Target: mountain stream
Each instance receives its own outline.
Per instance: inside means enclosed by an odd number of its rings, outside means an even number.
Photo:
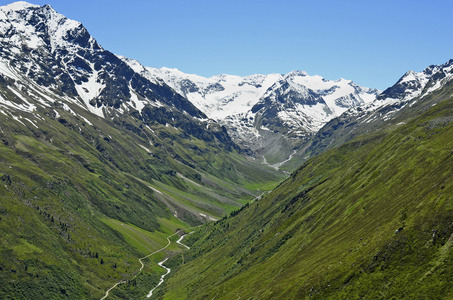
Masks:
[[[168,244],[164,247],[146,256],[139,259],[139,261],[141,265],[141,267],[138,272],[132,279],[132,280],[136,278],[142,271],[144,267],[144,265],[143,260],[151,256],[164,250],[170,246],[171,242],[170,237],[171,237],[179,233],[180,231],[187,230],[195,228],[196,227],[191,227],[179,231],[167,237]],[[168,258],[168,257],[162,261],[157,264],[168,271],[163,275],[161,277],[159,284],[155,287],[148,293],[147,298],[149,298],[152,296],[152,292],[159,286],[164,282],[164,277],[170,273],[171,269],[164,266],[163,265]],[[106,299],[109,295],[110,291],[117,287],[118,285],[123,284],[128,282],[126,281],[118,281],[118,282],[114,284],[111,288],[106,291],[106,294],[100,299],[102,300]],[[182,243],[181,244],[181,240],[188,234],[185,234],[178,239],[176,243],[186,248],[186,249],[190,249],[191,248],[186,245]],[[193,233],[194,231],[190,232],[189,234]]]
[[[164,277],[170,273],[171,269],[164,266],[163,264],[167,261],[168,257],[162,261],[158,263],[159,266],[165,269],[166,269],[167,272],[161,276],[160,281],[153,289],[151,289],[147,296],[147,298],[149,298],[151,297],[154,290],[161,285],[164,281]],[[188,234],[183,234],[176,242],[176,243],[183,246],[187,249],[189,249],[191,248],[181,242],[181,240]],[[193,232],[194,231],[190,232],[193,233]]]

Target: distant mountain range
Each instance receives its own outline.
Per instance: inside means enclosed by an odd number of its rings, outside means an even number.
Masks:
[[[314,149],[313,140],[317,141],[329,127],[323,128],[331,119],[335,123],[339,119],[352,117],[362,119],[364,114],[368,115],[380,110],[380,116],[372,115],[376,122],[388,120],[408,101],[432,93],[441,88],[451,79],[452,60],[442,65],[429,67],[418,73],[409,71],[393,86],[383,91],[362,87],[349,80],[341,79],[335,81],[327,80],[319,76],[310,76],[304,71],[294,71],[287,74],[254,75],[243,77],[228,75],[220,75],[207,78],[183,73],[176,69],[167,69],[143,68],[143,73],[149,73],[149,77],[161,79],[182,95],[186,96],[191,102],[208,116],[226,127],[233,140],[244,148],[254,151],[258,159],[261,155],[264,161],[275,167],[281,167],[287,162],[290,169],[315,154],[320,153],[325,147]],[[363,122],[372,123],[369,118],[365,118]],[[296,157],[295,162],[288,162]],[[385,116],[381,113],[385,109]]]
[[[310,76],[304,71],[294,71],[287,74],[252,75],[243,77],[224,74],[206,78],[197,75],[185,74],[178,70],[165,68],[159,69],[142,67],[138,62],[128,59],[122,58],[147,78],[163,81],[189,100],[210,118],[225,126],[228,132],[236,143],[246,149],[251,150],[255,157],[277,168],[282,165],[307,143],[312,136],[328,121],[340,115],[350,108],[364,105],[373,101],[379,93],[379,90],[361,87],[349,80],[341,79],[334,81],[327,80],[319,76]]]
[[[310,157],[304,154],[310,146],[314,136],[330,121],[342,115],[350,117],[372,112],[390,105],[394,107],[418,96],[431,93],[442,86],[451,76],[451,62],[438,66],[431,66],[419,73],[409,71],[393,86],[384,91],[362,87],[349,80],[341,79],[335,81],[327,80],[319,76],[311,76],[302,71],[294,71],[287,74],[254,75],[242,77],[231,75],[219,75],[209,78],[183,73],[176,69],[143,67],[138,61],[116,55],[102,48],[79,22],[68,19],[57,13],[49,5],[41,7],[23,2],[17,2],[3,7],[0,26],[1,34],[1,52],[0,69],[5,80],[32,81],[35,86],[28,93],[36,93],[37,87],[48,94],[56,94],[100,117],[113,119],[117,116],[137,112],[136,116],[143,121],[179,126],[189,118],[191,123],[191,134],[200,134],[204,128],[215,128],[216,135],[232,147],[236,144],[247,150],[256,158],[277,168],[294,157]],[[46,106],[56,100],[36,96],[40,106]],[[31,110],[36,104],[23,103],[17,104],[23,110]]]
[[[7,77],[12,79],[31,80],[47,93],[58,91],[73,103],[103,118],[113,118],[128,113],[138,112],[139,119],[178,126],[190,119],[192,134],[200,134],[206,126],[201,124],[208,122],[212,128],[218,128],[216,135],[231,147],[235,147],[230,139],[250,152],[254,157],[277,167],[287,160],[307,143],[312,135],[331,119],[338,116],[349,108],[373,102],[379,91],[360,87],[348,80],[328,81],[319,76],[310,76],[303,72],[295,71],[288,74],[253,75],[242,78],[237,76],[221,75],[210,78],[184,74],[176,70],[148,68],[131,59],[117,56],[101,47],[82,25],[57,13],[49,6],[40,7],[21,2],[4,7],[1,30],[4,34],[2,40],[2,69]],[[220,126],[225,126],[228,134],[222,130]],[[45,105],[45,99],[37,105]]]

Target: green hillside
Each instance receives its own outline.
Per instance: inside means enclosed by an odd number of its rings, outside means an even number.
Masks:
[[[167,244],[166,237],[177,230],[220,218],[263,193],[262,188],[283,179],[283,174],[250,162],[241,151],[219,140],[214,136],[202,139],[175,127],[143,122],[127,114],[112,120],[103,119],[86,112],[79,105],[64,104],[55,99],[53,106],[46,108],[40,106],[32,113],[3,111],[0,124],[0,298],[29,299],[59,298],[78,299],[99,299],[116,281],[132,279],[140,267],[138,259]],[[148,288],[159,281],[160,267],[150,264],[136,281],[143,283],[140,288],[127,287],[118,292],[121,298],[149,292]],[[22,103],[18,95],[33,102],[26,89],[16,90],[6,82],[0,82],[0,92],[3,98]],[[177,252],[183,249],[175,248],[167,251]]]
[[[171,299],[425,299],[453,299],[452,279],[453,245],[453,97],[430,108],[417,117],[354,139],[337,148],[310,159],[285,181],[265,197],[217,222],[205,225],[185,241],[193,247],[184,254],[184,260],[178,255],[169,264],[178,267],[158,293],[158,298]]]

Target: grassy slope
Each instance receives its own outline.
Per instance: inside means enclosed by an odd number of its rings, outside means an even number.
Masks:
[[[453,99],[451,98],[428,110],[415,120],[358,138],[308,161],[286,181],[264,198],[251,204],[235,216],[222,219],[214,224],[210,224],[188,238],[187,242],[193,243],[193,248],[185,254],[185,264],[171,276],[165,286],[165,297],[161,290],[159,296],[168,299],[196,299],[205,298],[230,299],[238,297],[248,299],[278,299],[305,298],[324,299],[393,298],[452,298],[453,290],[450,283],[453,278],[453,272],[450,267],[453,260],[451,248],[453,241],[453,156]]]
[[[173,217],[175,210],[188,224],[201,224],[204,220],[199,211],[219,218],[262,192],[243,187],[253,181],[252,174],[264,185],[282,178],[276,173],[255,167],[238,153],[225,151],[211,144],[177,132],[174,128],[156,125],[153,130],[126,116],[121,120],[103,120],[87,113],[75,105],[70,105],[71,109],[85,117],[78,117],[56,102],[49,108],[37,107],[39,117],[18,110],[13,117],[4,111],[0,123],[0,298],[42,299],[62,297],[72,299],[99,298],[118,280],[131,279],[140,267],[138,260],[148,250],[159,250],[170,232],[188,226]],[[119,291],[118,297],[126,298],[147,293],[148,287],[158,282],[161,268],[154,266],[145,268],[142,276]],[[18,100],[8,88],[0,86],[2,98]],[[171,190],[172,194],[162,200],[159,188]],[[130,239],[142,235],[153,242],[135,242]],[[130,231],[121,231],[116,225],[121,221]],[[233,177],[241,167],[244,171],[241,177]],[[16,90],[25,97],[27,92]],[[188,145],[197,144],[196,150]]]
[[[84,140],[52,121],[40,125],[43,131],[51,131],[53,136],[37,137],[29,136],[24,128],[5,123],[8,119],[4,119],[2,124],[4,143],[0,145],[2,178],[0,207],[2,212],[0,224],[1,237],[1,291],[4,296],[38,299],[58,295],[74,299],[98,297],[113,279],[126,278],[140,266],[136,258],[140,253],[128,245],[122,236],[115,232],[97,219],[105,213],[122,220],[128,220],[150,230],[159,229],[158,216],[165,217],[171,216],[164,205],[152,199],[152,195],[135,183],[127,180],[107,164],[103,164],[95,151],[90,152]],[[130,197],[136,201],[126,201]]]

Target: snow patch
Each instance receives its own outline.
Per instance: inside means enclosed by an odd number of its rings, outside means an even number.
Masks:
[[[89,102],[99,96],[103,89],[106,87],[104,83],[100,82],[98,75],[98,71],[94,70],[94,65],[95,64],[91,63],[92,72],[89,77],[87,82],[83,82],[79,85],[75,85],[77,92],[84,102],[87,108],[93,113],[103,118],[104,118],[103,106],[98,107],[91,105]]]
[[[148,152],[146,153],[152,153],[152,151],[151,150],[144,146],[139,144],[140,147],[146,151]]]

